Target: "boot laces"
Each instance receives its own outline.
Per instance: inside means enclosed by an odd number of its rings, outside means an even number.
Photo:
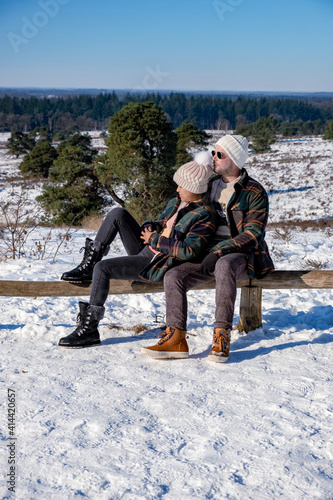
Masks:
[[[81,254],[83,250],[86,250],[82,261],[79,265],[77,269],[81,271],[87,268],[90,264],[94,253],[94,248],[93,250],[92,246],[88,249],[87,249],[84,247],[83,246],[80,250],[80,252]]]
[[[223,351],[227,350],[230,336],[230,334],[228,331],[224,332],[219,332],[215,331],[214,333],[213,340],[214,345],[219,345],[221,350]]]
[[[174,329],[172,328],[171,327],[169,332],[165,331],[160,333],[158,336],[161,339],[158,341],[158,345],[161,345],[169,340],[172,336],[174,332]]]
[[[76,321],[77,321],[78,326],[77,335],[80,336],[84,334],[87,329],[88,328],[91,317],[91,312],[87,312],[83,317],[81,313],[78,313]]]

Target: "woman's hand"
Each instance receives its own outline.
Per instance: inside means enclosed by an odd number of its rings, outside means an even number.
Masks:
[[[148,244],[149,239],[152,233],[156,231],[152,231],[146,227],[145,228],[141,233],[141,238],[145,244]]]

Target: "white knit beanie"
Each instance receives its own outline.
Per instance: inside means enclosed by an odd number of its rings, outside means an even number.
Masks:
[[[176,171],[172,179],[181,187],[192,193],[199,194],[206,192],[208,187],[208,181],[213,172],[212,159],[208,151],[203,151],[196,154],[194,160],[183,165]]]
[[[218,145],[225,150],[225,151],[235,164],[241,169],[244,165],[248,157],[248,142],[246,138],[240,135],[225,135],[217,141],[216,145]]]

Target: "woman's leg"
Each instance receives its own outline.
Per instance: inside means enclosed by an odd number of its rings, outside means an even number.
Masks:
[[[92,286],[90,298],[90,305],[103,306],[108,296],[110,283],[110,279],[143,281],[139,277],[139,275],[144,268],[149,264],[155,254],[146,246],[138,255],[127,256],[109,259],[105,259],[99,262],[94,268]]]
[[[104,304],[108,296],[110,279],[122,279],[137,280],[141,281],[139,275],[144,267],[152,260],[154,253],[146,246],[141,253],[138,255],[107,259],[96,264],[94,269],[92,289],[89,303],[80,302],[80,319],[79,324],[73,333],[66,337],[60,339],[59,346],[66,347],[84,347],[99,344],[100,340],[98,329],[97,329],[99,321],[103,318],[105,309]]]
[[[113,241],[117,234],[119,234],[125,249],[128,255],[137,255],[143,248],[143,244],[140,238],[141,234],[140,226],[131,214],[126,209],[119,207],[111,210],[106,216],[96,236],[95,240],[102,244],[109,246]]]
[[[128,255],[137,255],[142,249],[144,245],[140,238],[141,232],[140,226],[127,210],[120,208],[115,208],[107,214],[98,232],[94,241],[89,238],[86,239],[85,250],[82,262],[75,268],[62,274],[61,279],[66,281],[75,282],[91,282],[94,267],[108,252],[110,245],[118,233],[121,238]]]

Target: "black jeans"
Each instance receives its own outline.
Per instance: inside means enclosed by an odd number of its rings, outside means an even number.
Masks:
[[[117,279],[143,281],[138,276],[141,272],[149,263],[155,255],[148,246],[145,246],[140,238],[141,234],[140,226],[127,210],[120,208],[115,208],[108,213],[103,222],[96,236],[96,241],[108,245],[112,243],[117,234],[119,234],[128,256],[119,257],[108,259],[104,259],[95,265],[93,273],[92,288],[90,298],[90,305],[103,306],[108,296],[110,283],[110,279]]]

